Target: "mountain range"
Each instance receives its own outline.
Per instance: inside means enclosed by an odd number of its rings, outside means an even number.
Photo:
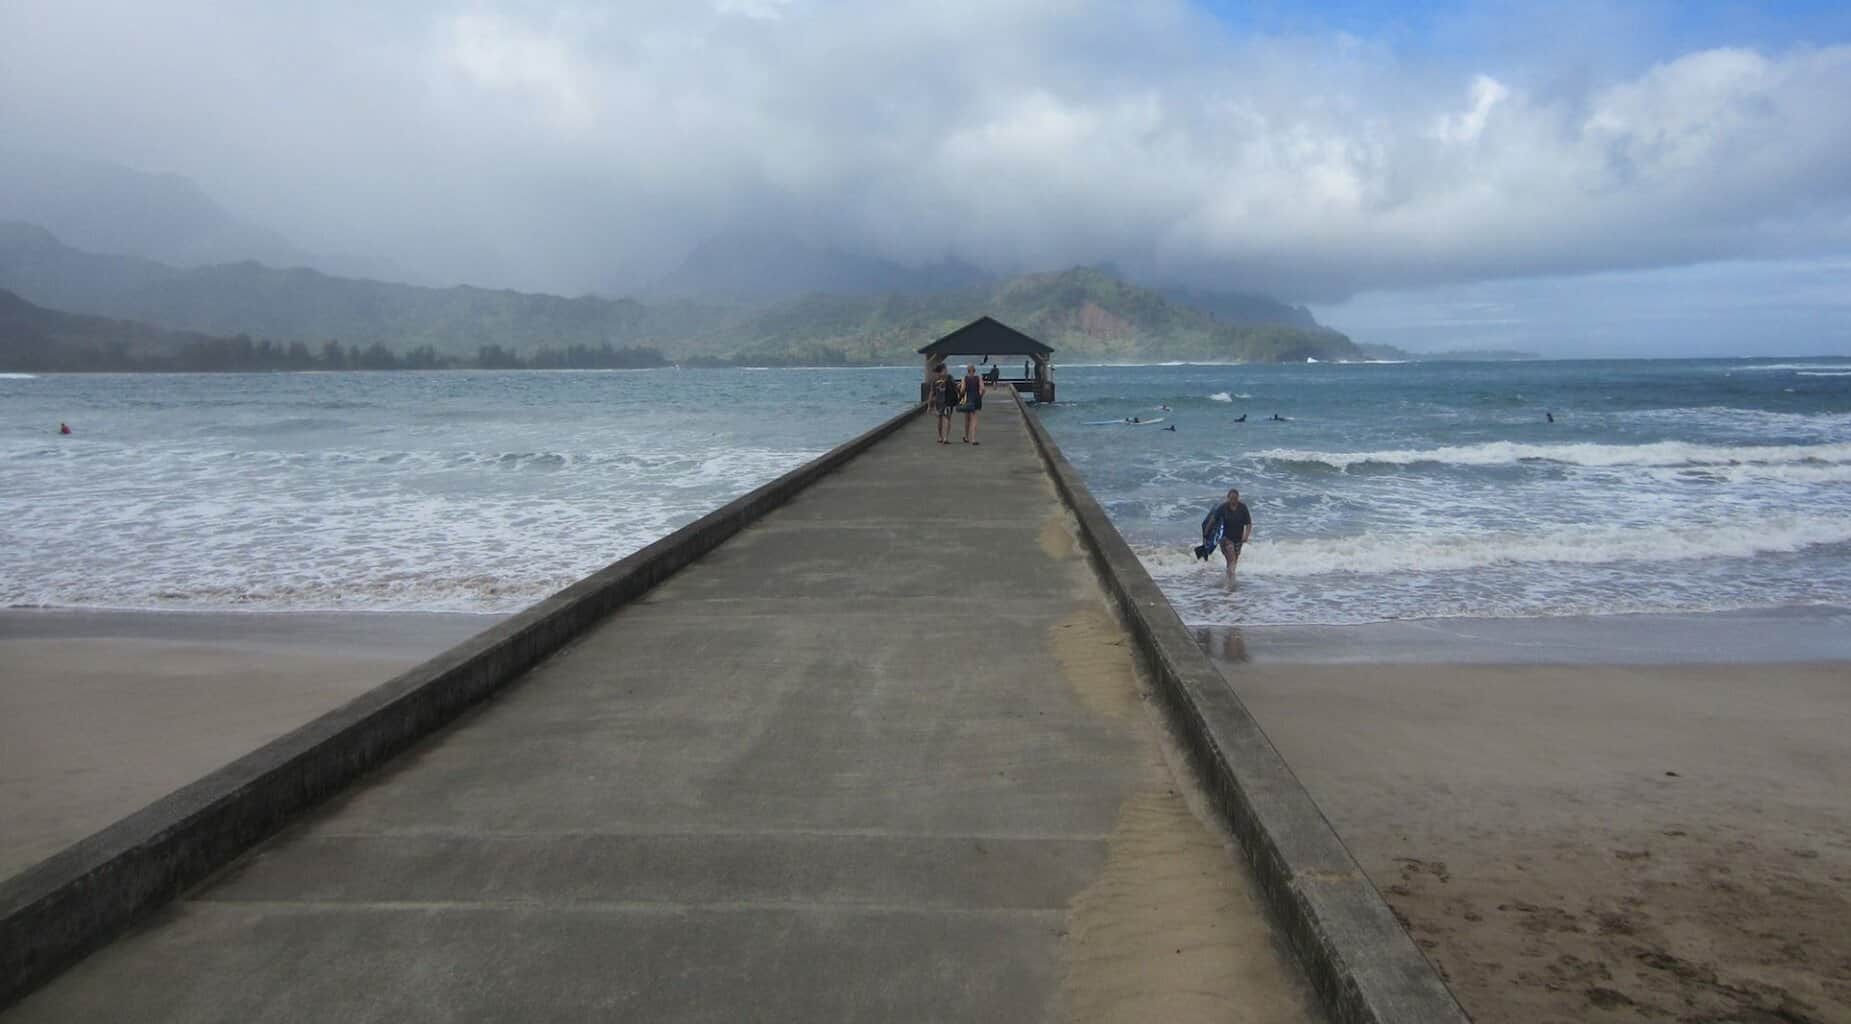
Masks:
[[[132,255],[94,253],[71,247],[41,226],[0,222],[0,286],[41,307],[211,336],[245,335],[315,346],[334,339],[353,349],[378,345],[399,354],[425,348],[441,357],[467,360],[489,345],[523,356],[546,349],[650,346],[679,361],[760,365],[910,363],[915,348],[984,313],[1053,344],[1064,361],[1267,361],[1358,358],[1350,339],[1317,325],[1301,310],[1260,299],[1248,312],[1275,322],[1234,322],[1093,267],[976,281],[938,290],[829,293],[818,291],[759,302],[666,298],[643,302],[594,296],[569,297],[470,287],[435,288],[336,276],[303,267],[280,269],[252,261],[183,267]]]

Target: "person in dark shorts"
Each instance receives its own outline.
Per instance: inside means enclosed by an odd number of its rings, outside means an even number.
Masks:
[[[967,364],[962,384],[961,395],[962,403],[957,407],[965,414],[964,443],[975,445],[981,444],[976,438],[979,413],[982,407],[984,382],[973,364]]]
[[[957,381],[948,374],[944,363],[938,363],[933,370],[933,377],[928,386],[928,403],[930,411],[935,415],[937,426],[937,444],[948,444],[953,412],[958,404]]]
[[[1238,489],[1229,489],[1224,501],[1211,508],[1202,523],[1203,545],[1195,549],[1198,559],[1206,560],[1217,548],[1226,560],[1226,584],[1232,588],[1235,581],[1236,567],[1242,547],[1251,537],[1252,519],[1248,507],[1241,501]]]

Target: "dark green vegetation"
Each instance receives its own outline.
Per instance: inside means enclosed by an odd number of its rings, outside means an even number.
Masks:
[[[35,305],[157,326],[104,328],[91,321],[88,352],[115,352],[100,332],[123,330],[122,358],[177,358],[188,343],[243,359],[242,334],[272,339],[265,364],[238,364],[236,368],[290,368],[303,351],[319,355],[330,340],[372,362],[418,365],[585,365],[572,359],[640,359],[652,349],[687,364],[804,365],[911,363],[916,348],[984,313],[1054,345],[1062,361],[1180,360],[1265,362],[1361,358],[1358,348],[1338,332],[1294,322],[1304,311],[1255,299],[1255,314],[1289,322],[1233,322],[1093,268],[1029,275],[926,294],[835,295],[814,293],[760,305],[716,305],[684,300],[651,303],[587,296],[575,298],[468,287],[438,289],[326,275],[309,269],[277,269],[249,262],[182,269],[144,259],[81,253],[31,224],[0,223],[0,284]],[[171,341],[175,330],[224,340]]]
[[[0,371],[19,372],[362,370],[481,368],[485,369],[642,368],[669,365],[656,349],[573,346],[564,348],[543,347],[522,357],[492,344],[465,358],[443,355],[426,345],[400,354],[377,342],[364,348],[331,340],[313,347],[301,341],[282,343],[241,334],[225,337],[155,328],[142,323],[58,312],[34,305],[0,288]]]

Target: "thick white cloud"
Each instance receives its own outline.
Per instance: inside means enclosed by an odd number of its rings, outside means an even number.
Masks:
[[[0,135],[184,175],[312,245],[373,251],[435,279],[573,290],[649,279],[699,238],[733,228],[790,231],[810,240],[917,262],[953,256],[998,270],[1106,261],[1156,277],[1322,300],[1363,290],[1724,260],[1806,258],[1851,250],[1851,46],[1772,52],[1715,48],[1568,85],[1492,55],[1439,61],[1352,37],[1241,38],[1183,3],[930,0],[869,4],[812,0],[650,0],[624,5],[521,2],[279,5],[267,11],[188,0],[153,6],[118,0],[17,0],[0,8]]]

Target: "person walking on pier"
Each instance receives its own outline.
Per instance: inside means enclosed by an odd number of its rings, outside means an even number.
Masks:
[[[949,375],[945,364],[939,363],[933,368],[933,377],[928,388],[928,407],[936,418],[937,444],[948,444],[953,412],[957,404],[957,381]]]
[[[1217,547],[1226,560],[1226,585],[1231,588],[1235,582],[1236,567],[1242,547],[1250,538],[1252,530],[1252,518],[1247,506],[1241,501],[1238,489],[1229,489],[1224,501],[1211,508],[1202,523],[1203,545],[1195,550],[1198,558],[1205,560]]]
[[[963,443],[978,445],[977,434],[978,417],[982,407],[984,380],[978,373],[974,364],[967,364],[962,384],[962,404],[958,407],[965,415]]]

